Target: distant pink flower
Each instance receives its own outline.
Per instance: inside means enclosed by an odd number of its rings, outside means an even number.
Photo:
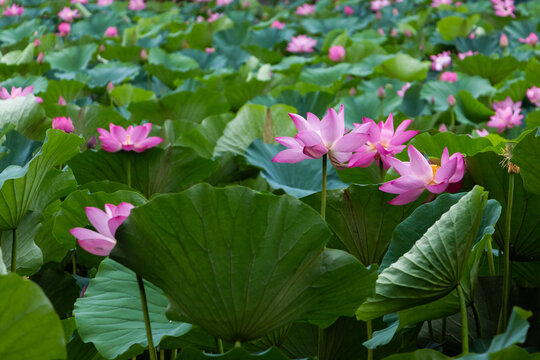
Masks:
[[[399,13],[398,9],[397,8],[393,8],[392,10],[392,14],[394,15],[398,15]]]
[[[20,97],[24,97],[28,95],[33,93],[34,88],[33,86],[29,86],[24,88],[20,87],[17,88],[13,87],[11,89],[11,93],[5,88],[2,87],[0,93],[0,98],[4,100],[13,99]],[[35,96],[36,103],[41,103],[43,102],[42,98]]]
[[[217,0],[216,3],[217,6],[224,6],[228,5],[234,1],[232,0]]]
[[[4,6],[5,4],[5,0],[0,0],[0,6]]]
[[[279,29],[280,30],[284,28],[286,24],[283,22],[278,21],[280,20],[276,20],[274,21],[273,21],[270,27],[273,28]]]
[[[514,10],[515,12],[514,0],[491,0],[495,14],[496,15],[500,17],[506,17],[511,16],[509,17],[515,18]]]
[[[353,8],[347,5],[347,6],[344,7],[344,11],[345,15],[350,15],[354,14],[354,12]]]
[[[495,111],[495,115],[491,116],[489,121],[487,122],[487,126],[497,128],[497,132],[500,133],[506,129],[521,125],[522,121],[523,115],[521,115],[521,102],[514,103],[510,97],[508,97],[503,101],[493,103],[493,107]]]
[[[115,1],[113,0],[97,0],[97,5],[103,7],[110,6]]]
[[[509,41],[507,35],[503,33],[502,33],[500,37],[499,44],[501,47],[505,48],[509,45]]]
[[[390,33],[391,37],[397,37],[398,33],[396,29],[392,29]]]
[[[211,47],[207,48],[206,47],[205,51],[207,54],[211,54],[215,52],[215,49]]]
[[[446,4],[450,5],[452,4],[452,0],[432,0],[431,7],[437,7],[441,5]]]
[[[20,6],[16,4],[11,4],[13,5],[9,6],[4,10],[3,15],[6,16],[21,16],[24,12],[24,6]]]
[[[397,91],[397,95],[402,98],[404,98],[405,94],[405,93],[411,86],[411,85],[408,81],[406,84],[402,86],[401,90],[399,90]]]
[[[108,37],[117,37],[118,35],[118,31],[116,27],[108,27],[105,32],[105,36]]]
[[[148,58],[148,54],[146,50],[147,49],[142,49],[140,53],[140,56],[142,60],[147,60]]]
[[[427,189],[430,193],[439,194],[445,191],[450,184],[457,183],[462,180],[465,170],[464,156],[460,153],[455,153],[450,156],[446,146],[440,160],[440,165],[430,164],[426,158],[413,146],[409,144],[408,151],[410,162],[403,162],[395,158],[389,158],[388,162],[401,177],[383,184],[379,188],[381,191],[399,195],[390,201],[389,204],[396,205],[403,205],[414,201]]]
[[[467,57],[472,56],[478,54],[478,52],[474,52],[471,50],[468,51],[463,53],[458,53],[458,57],[460,60],[464,60]]]
[[[223,14],[217,13],[213,13],[209,11],[209,17],[207,18],[207,22],[210,23],[211,23],[217,20],[221,17],[223,16]]]
[[[64,7],[58,14],[59,17],[64,21],[68,22],[72,22],[74,18],[78,18],[82,16],[81,15],[80,13],[77,9],[73,10],[68,7]]]
[[[378,30],[378,34],[382,36],[384,36],[385,35],[384,30],[385,29],[379,28]]]
[[[534,33],[530,33],[525,39],[521,38],[519,38],[519,42],[524,43],[525,43],[534,47],[538,42],[538,36]]]
[[[71,0],[71,5],[79,3],[82,4],[87,4],[88,2],[88,0]]]
[[[142,10],[146,8],[146,3],[145,5],[144,0],[130,0],[129,3],[128,8],[133,11],[137,11]]]
[[[63,22],[58,25],[59,35],[62,36],[67,36],[70,34],[71,30],[71,25],[68,23]]]
[[[67,101],[62,97],[64,96],[60,96],[57,104],[60,106],[65,106],[67,105]]]
[[[111,123],[109,127],[111,132],[101,128],[97,129],[100,135],[99,137],[102,149],[108,152],[117,152],[121,150],[126,151],[134,151],[139,153],[155,146],[164,141],[161,137],[148,137],[152,127],[152,123],[146,123],[146,124],[134,127],[131,125],[126,129],[120,126],[115,125]]]
[[[404,34],[406,37],[411,37],[412,35],[412,33],[410,29],[405,29]]]
[[[443,123],[439,126],[438,131],[441,132],[448,132],[447,126]]]
[[[329,48],[329,58],[334,62],[338,62],[344,60],[346,55],[344,47],[340,45],[336,45],[338,46],[333,46]]]
[[[295,37],[292,37],[290,42],[289,42],[286,50],[292,53],[310,53],[314,51],[313,48],[318,42],[314,39],[305,35],[299,35]]]
[[[110,81],[109,81],[106,87],[106,90],[109,92],[113,91],[115,87],[113,83]]]
[[[447,71],[440,74],[440,81],[447,82],[457,82],[458,78],[457,77],[457,73],[455,72],[451,72]]]
[[[36,60],[39,64],[43,63],[44,59],[44,56],[43,52],[39,52],[39,53]]]
[[[369,131],[369,135],[364,145],[356,148],[354,153],[349,161],[349,167],[368,167],[375,161],[385,169],[391,168],[387,158],[393,157],[400,152],[406,147],[404,144],[417,134],[419,131],[411,130],[405,131],[413,120],[404,120],[397,128],[394,133],[393,116],[391,113],[385,122],[382,121],[377,124],[371,119],[363,118],[363,125],[367,124],[370,125]],[[359,126],[362,124],[353,124]]]
[[[351,87],[349,91],[349,93],[352,97],[353,96],[356,94],[356,89],[353,87]]]
[[[383,85],[379,86],[376,93],[378,98],[381,100],[383,100],[386,96],[386,92],[383,86],[381,86]]]
[[[79,227],[71,229],[70,233],[77,238],[79,245],[88,252],[100,256],[108,256],[116,244],[115,233],[118,228],[125,220],[129,216],[130,212],[135,206],[126,202],[122,202],[117,206],[110,204],[105,204],[105,212],[95,207],[86,207],[85,209],[88,219],[97,231],[93,231],[88,229]]]
[[[299,15],[306,16],[304,15],[309,15],[315,13],[315,5],[305,4],[302,5],[297,7],[296,10],[296,14]]]
[[[540,107],[540,88],[533,86],[533,87],[527,90],[526,94],[531,103],[533,103],[536,107]]]
[[[71,133],[74,131],[74,127],[72,121],[70,117],[55,117],[52,122],[52,128],[61,130],[67,133]]]
[[[39,47],[40,45],[40,39],[38,38],[37,37],[34,41],[34,45],[35,47]]]
[[[450,65],[452,61],[450,55],[450,51],[443,51],[442,53],[435,55],[431,55],[430,58],[432,60],[431,69],[437,71],[442,71],[442,70]]]
[[[489,135],[489,131],[486,129],[480,129],[482,130],[475,129],[475,131],[479,137],[484,137],[488,135]]]
[[[370,2],[370,9],[373,11],[379,11],[383,8],[391,5],[389,0],[374,0]]]
[[[313,113],[307,113],[307,119],[297,114],[289,114],[299,132],[293,137],[276,137],[275,141],[289,148],[282,151],[271,160],[275,162],[292,163],[296,163],[310,158],[317,159],[326,154],[334,166],[341,166],[349,160],[354,149],[360,144],[364,142],[368,135],[370,124],[366,124],[356,128],[350,132],[345,133],[344,118],[344,108],[342,104],[338,113],[331,107],[321,121]]]
[[[447,98],[447,102],[450,107],[452,107],[456,105],[456,99],[453,94],[449,94]]]

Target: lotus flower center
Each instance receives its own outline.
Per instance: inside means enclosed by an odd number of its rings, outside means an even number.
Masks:
[[[130,135],[126,135],[126,144],[124,145],[130,145]]]
[[[440,167],[439,165],[431,164],[430,163],[431,170],[432,168],[433,175],[433,179],[431,183],[428,185],[433,185],[437,184],[435,180],[435,177],[436,173]]]

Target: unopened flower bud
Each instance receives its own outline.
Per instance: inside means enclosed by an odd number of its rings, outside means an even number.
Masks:
[[[377,90],[377,97],[382,100],[383,99],[386,97],[386,93],[383,87],[384,86],[380,86]]]
[[[448,105],[452,107],[455,106],[456,102],[456,98],[451,94],[450,94],[447,99],[447,101]]]

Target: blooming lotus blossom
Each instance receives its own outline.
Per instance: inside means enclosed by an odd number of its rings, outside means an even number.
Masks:
[[[58,14],[59,17],[64,21],[69,22],[73,22],[73,19],[81,17],[80,13],[77,9],[73,10],[72,9],[68,7],[64,7]]]
[[[67,133],[71,133],[74,131],[74,127],[72,122],[71,117],[55,117],[52,122],[52,128],[61,130]]]
[[[523,38],[519,38],[519,42],[524,43],[525,43],[534,47],[538,42],[538,36],[534,33],[530,33],[525,39]]]
[[[129,3],[128,8],[133,11],[138,11],[142,10],[146,8],[146,3],[145,5],[144,0],[130,0]]]
[[[228,5],[234,1],[232,0],[217,0],[216,3],[217,6],[224,6]]]
[[[71,25],[68,23],[63,22],[58,25],[59,35],[62,36],[67,36],[70,34],[71,30]]]
[[[64,96],[60,96],[58,101],[58,105],[61,106],[65,106],[67,105],[67,101],[62,97]]]
[[[444,4],[452,5],[453,0],[432,0],[431,7],[437,7]]]
[[[318,42],[314,39],[305,35],[299,35],[295,37],[292,37],[290,42],[288,43],[287,50],[292,53],[310,53],[314,51],[313,48]]]
[[[9,6],[4,10],[3,15],[6,16],[21,16],[24,12],[24,6],[20,6],[16,4],[11,4],[13,5]]]
[[[381,191],[398,195],[388,203],[395,205],[403,205],[414,201],[427,189],[430,193],[439,194],[445,191],[450,184],[458,183],[462,180],[465,170],[464,159],[462,153],[454,153],[451,157],[446,147],[441,157],[440,165],[434,164],[430,164],[426,158],[413,146],[409,144],[408,151],[410,162],[403,162],[395,158],[388,158],[390,164],[401,177],[383,184],[379,188]]]
[[[430,58],[432,60],[431,69],[437,71],[441,71],[445,68],[451,65],[452,60],[451,59],[450,55],[450,51],[443,51],[442,53],[435,55],[431,55]]]
[[[364,142],[368,135],[370,124],[366,124],[355,128],[352,132],[345,133],[344,122],[344,108],[342,104],[338,113],[331,107],[321,121],[313,113],[307,113],[307,119],[297,114],[289,114],[299,132],[293,137],[276,137],[275,141],[289,148],[282,151],[271,160],[275,162],[294,163],[299,162],[309,158],[316,159],[320,158],[326,154],[334,166],[341,166],[348,161],[351,156],[354,149]]]
[[[496,16],[503,17],[507,17],[509,16],[515,18],[514,10],[515,12],[514,0],[491,0],[495,14]]]
[[[401,90],[399,90],[397,91],[397,95],[402,98],[404,98],[406,92],[411,86],[411,85],[408,81],[406,84],[402,86]]]
[[[101,7],[104,7],[109,6],[113,4],[114,0],[97,0],[97,5]]]
[[[441,72],[440,81],[447,82],[457,82],[458,78],[457,77],[457,73],[455,72],[451,72],[447,71],[442,73]]]
[[[374,0],[370,2],[370,9],[373,11],[379,11],[383,8],[391,5],[389,0]]]
[[[116,27],[108,27],[105,32],[105,36],[108,37],[117,37],[118,35],[118,31]]]
[[[534,104],[536,107],[540,107],[540,88],[533,86],[533,87],[527,90],[526,94],[530,102]]]
[[[296,10],[296,14],[299,15],[306,16],[304,15],[309,15],[315,13],[315,5],[305,4],[302,5],[297,7]]]
[[[0,98],[4,100],[13,99],[20,97],[24,97],[28,95],[33,93],[34,88],[33,86],[29,86],[25,88],[19,87],[18,88],[12,87],[11,89],[11,93],[5,88],[2,87],[0,93]],[[42,98],[36,96],[35,99],[37,103],[41,103],[43,102]]]
[[[521,115],[521,102],[514,103],[510,97],[508,97],[503,101],[493,103],[493,107],[495,111],[495,115],[491,116],[489,122],[487,122],[487,126],[497,128],[498,133],[500,133],[506,129],[521,125],[522,121],[523,115]]]
[[[329,57],[333,62],[337,62],[341,61],[345,59],[345,50],[343,46],[339,45],[335,46],[333,46],[329,48]]]
[[[368,124],[370,126],[369,131],[369,135],[365,144],[355,149],[355,152],[349,160],[349,167],[369,167],[375,160],[381,166],[380,161],[385,170],[391,167],[387,159],[393,157],[407,147],[404,144],[417,134],[417,130],[406,130],[413,120],[403,120],[394,133],[393,114],[390,114],[385,122],[382,121],[377,124],[372,119],[364,118],[362,125]],[[353,124],[356,126],[360,126],[360,124]]]
[[[105,212],[95,207],[86,207],[85,209],[88,219],[97,231],[79,227],[71,229],[70,233],[77,238],[79,245],[88,252],[100,256],[108,256],[116,244],[115,233],[118,228],[125,220],[129,216],[130,212],[135,206],[126,202],[122,202],[117,206],[110,204],[105,204]]]
[[[467,57],[472,56],[478,54],[478,52],[474,52],[471,50],[468,51],[463,53],[458,53],[458,57],[460,60],[464,60]]]
[[[348,5],[344,7],[344,14],[346,15],[350,15],[354,14],[354,9]]]
[[[280,20],[277,20],[273,21],[270,27],[272,28],[276,28],[276,29],[280,30],[284,28],[286,24],[283,22],[278,21]]]
[[[126,129],[111,123],[109,127],[111,132],[101,128],[97,129],[100,135],[101,147],[108,152],[129,151],[142,152],[149,148],[153,147],[164,141],[161,137],[148,137],[152,127],[152,123],[147,123],[143,125],[134,127],[131,125]]]

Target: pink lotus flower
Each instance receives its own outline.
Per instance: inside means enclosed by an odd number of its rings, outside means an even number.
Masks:
[[[397,91],[397,95],[402,98],[404,98],[406,92],[411,86],[411,85],[408,81],[406,84],[402,86],[401,90],[399,90]]]
[[[450,107],[452,107],[456,105],[456,99],[453,94],[449,94],[447,98],[447,102]]]
[[[116,27],[108,27],[105,32],[105,36],[108,37],[117,37],[118,35],[118,31]]]
[[[113,0],[98,0],[97,3],[98,6],[103,7],[110,6],[115,1]]]
[[[4,10],[3,15],[6,16],[21,16],[24,12],[24,6],[19,6],[16,4],[11,4],[13,5],[9,6]]]
[[[391,167],[387,159],[393,157],[402,151],[405,147],[404,143],[408,141],[418,133],[418,131],[410,130],[406,131],[407,127],[411,124],[412,120],[403,120],[394,133],[393,116],[391,113],[385,122],[382,121],[377,124],[371,119],[363,118],[363,125],[367,124],[370,126],[369,135],[365,144],[355,149],[355,152],[349,160],[349,167],[368,167],[376,160],[380,167],[380,160],[385,170]],[[356,126],[360,126],[360,124],[353,124]]]
[[[52,128],[61,130],[67,133],[71,133],[74,131],[74,127],[72,121],[70,117],[55,117],[52,122]]]
[[[435,55],[431,55],[430,58],[432,60],[431,69],[437,71],[441,71],[445,68],[451,65],[452,60],[451,59],[450,55],[450,51],[443,51],[442,53]]]
[[[507,35],[503,33],[502,33],[500,37],[499,44],[501,47],[505,48],[509,45],[509,41]]]
[[[146,50],[147,49],[142,49],[140,53],[140,56],[142,60],[147,60],[148,58],[148,54]]]
[[[385,35],[384,30],[385,29],[379,28],[378,30],[378,34],[382,36],[384,36]]]
[[[71,25],[68,23],[63,22],[58,25],[59,35],[62,36],[67,36],[70,34],[71,30]]]
[[[280,30],[284,28],[286,24],[283,22],[278,21],[280,20],[277,20],[273,21],[270,27],[272,28],[276,28],[276,29]]]
[[[390,164],[401,177],[392,181],[385,183],[378,188],[382,191],[393,194],[400,194],[395,198],[388,202],[394,205],[403,205],[414,201],[427,189],[430,193],[439,194],[445,191],[450,184],[457,183],[462,180],[465,170],[464,159],[462,153],[455,153],[449,157],[448,148],[444,149],[439,165],[429,163],[427,159],[413,146],[409,144],[408,153],[411,162],[402,162],[395,158],[388,158]]]
[[[534,104],[536,107],[540,107],[540,88],[533,86],[533,87],[527,90],[526,94],[530,102]]]
[[[4,6],[5,4],[5,0],[0,0],[0,6]]]
[[[37,37],[34,41],[34,45],[35,47],[39,47],[40,45],[40,39],[38,38]]]
[[[389,0],[374,0],[370,2],[370,9],[373,11],[379,11],[383,8],[391,5]]]
[[[347,6],[344,7],[344,11],[345,15],[350,15],[354,14],[354,12],[353,8],[347,5]]]
[[[140,153],[159,144],[165,140],[159,137],[148,137],[152,127],[152,123],[147,123],[143,125],[133,127],[131,124],[127,129],[110,123],[110,134],[107,130],[100,128],[97,129],[100,135],[101,147],[108,152],[117,152],[121,150],[126,151],[134,151]]]
[[[314,39],[305,35],[299,35],[295,37],[293,36],[287,47],[287,51],[294,53],[310,53],[314,51],[313,48],[318,42]]]
[[[110,81],[107,83],[106,90],[109,92],[113,91],[115,87],[114,88],[114,84]]]
[[[524,43],[525,43],[534,47],[538,42],[538,36],[534,33],[530,33],[528,37],[524,39],[523,38],[519,38],[519,42]]]
[[[64,96],[60,96],[58,101],[58,105],[61,106],[66,106],[67,104],[66,100],[62,97]]]
[[[437,7],[444,4],[452,5],[452,0],[433,0],[431,4],[431,7]]]
[[[333,165],[340,167],[350,159],[353,150],[363,143],[368,135],[370,124],[366,124],[358,127],[345,135],[344,120],[344,108],[342,104],[338,113],[331,107],[321,121],[317,116],[311,113],[307,113],[307,120],[301,116],[296,114],[289,114],[299,132],[293,137],[276,137],[275,141],[289,148],[282,151],[271,160],[275,162],[294,163],[299,162],[309,158],[317,159],[327,154]]]
[[[451,72],[447,71],[442,73],[441,72],[440,81],[447,82],[457,82],[458,78],[457,77],[457,73],[455,72]]]
[[[223,16],[223,14],[217,13],[213,13],[210,11],[208,12],[209,16],[207,20],[208,23],[211,23],[217,20],[221,17]]]
[[[44,59],[44,56],[43,52],[39,52],[39,53],[36,60],[39,64],[43,63]]]
[[[34,88],[33,86],[29,86],[23,89],[22,87],[17,88],[13,87],[11,89],[11,93],[5,88],[2,87],[0,93],[0,98],[4,100],[13,99],[20,97],[24,97],[28,95],[33,93]],[[41,103],[43,102],[42,98],[35,96],[36,103]]]
[[[478,54],[478,52],[474,52],[471,50],[468,51],[463,53],[458,53],[458,57],[460,60],[464,60],[467,57],[472,56]]]
[[[234,1],[232,0],[217,0],[216,3],[217,6],[224,6],[228,5]]]
[[[59,17],[64,21],[68,22],[72,22],[74,18],[78,18],[82,16],[81,15],[80,13],[77,9],[73,10],[68,7],[64,7],[58,14]]]
[[[133,11],[137,11],[142,10],[146,8],[146,3],[145,5],[144,0],[130,0],[129,3],[128,8]]]
[[[410,29],[405,29],[404,34],[406,37],[411,37],[412,35],[412,33]]]
[[[441,132],[448,132],[448,130],[447,126],[443,123],[439,126],[438,131]]]
[[[315,5],[305,4],[302,5],[297,7],[296,9],[296,13],[297,15],[301,15],[303,16],[315,13]]]
[[[344,60],[346,55],[344,47],[340,45],[336,45],[338,46],[333,46],[329,48],[329,58],[334,62],[338,62]]]
[[[71,0],[71,5],[77,4],[78,3],[83,4],[87,4],[88,2],[88,0]]]
[[[475,131],[479,137],[484,137],[488,135],[489,135],[489,131],[486,129],[480,129],[482,130],[475,129]]]
[[[497,128],[498,133],[500,133],[506,129],[521,125],[522,121],[523,115],[521,115],[521,102],[514,103],[510,97],[508,97],[503,101],[493,103],[493,107],[496,113],[490,117],[490,121],[486,124],[487,126]]]
[[[205,51],[207,54],[211,54],[215,52],[215,48],[213,48],[209,47],[211,48],[206,48]]]
[[[501,17],[505,17],[509,16],[513,18],[515,18],[514,10],[515,12],[514,0],[491,0],[496,17],[497,16]]]
[[[70,233],[77,238],[79,245],[88,252],[100,256],[108,256],[116,244],[115,233],[118,228],[125,220],[129,216],[130,212],[135,206],[126,202],[122,202],[117,206],[110,204],[105,204],[105,212],[95,207],[86,207],[85,209],[88,219],[97,231],[93,231],[88,229],[79,227],[71,229]]]

